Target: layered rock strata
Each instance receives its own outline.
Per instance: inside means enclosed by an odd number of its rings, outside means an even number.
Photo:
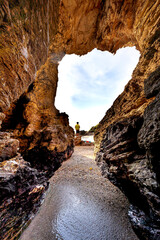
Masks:
[[[39,143],[36,147],[24,154],[24,159],[19,152],[19,141],[12,138],[10,133],[4,132],[0,132],[0,189],[1,193],[0,200],[0,212],[1,220],[0,227],[1,239],[18,239],[23,229],[27,226],[34,216],[38,210],[43,200],[45,191],[48,187],[48,180],[53,174],[55,170],[60,167],[61,163],[68,158],[71,153],[72,147],[70,150],[69,146],[65,151],[61,152],[54,151],[50,151],[45,147]],[[48,135],[44,133],[46,138],[49,138],[48,143],[51,138],[51,131],[48,130]]]
[[[132,116],[132,117],[122,120],[112,124],[107,128],[102,141],[100,150],[97,154],[96,160],[101,169],[104,176],[109,178],[112,183],[120,188],[125,194],[128,198],[131,204],[129,211],[129,216],[135,230],[140,239],[158,239],[160,233],[159,224],[160,217],[158,207],[160,203],[159,194],[159,184],[157,181],[157,177],[155,172],[149,163],[148,156],[145,149],[140,147],[137,140],[137,136],[143,127],[143,121],[144,121],[142,116]],[[154,153],[156,154],[160,150],[155,149]]]
[[[81,55],[89,52],[94,48],[105,50],[115,53],[117,49],[127,46],[135,46],[140,51],[141,55],[139,62],[133,73],[132,78],[126,86],[123,93],[118,97],[99,124],[95,134],[95,148],[97,162],[101,166],[103,173],[127,195],[132,205],[129,211],[129,215],[135,231],[141,239],[155,239],[159,238],[159,161],[160,130],[159,121],[159,88],[160,10],[160,0],[118,0],[95,0],[91,1],[81,0],[38,0],[34,1],[26,0],[5,0],[0,2],[0,116],[0,123],[3,131],[11,131],[13,135],[8,146],[5,137],[2,143],[1,160],[5,163],[17,155],[17,144],[19,140],[20,151],[24,158],[31,163],[31,169],[27,164],[25,168],[34,173],[30,175],[27,182],[39,174],[46,179],[53,174],[54,170],[59,166],[62,161],[72,154],[73,148],[73,130],[69,127],[67,115],[58,111],[54,105],[58,76],[57,65],[64,55],[73,53]],[[6,236],[15,236],[17,226],[14,222],[14,213],[12,213],[13,221],[5,231],[6,225],[2,226]],[[41,177],[36,178],[40,180],[31,181],[29,193],[33,186],[42,182]],[[16,187],[19,183],[13,180]],[[7,178],[1,181],[11,181]],[[5,212],[4,219],[8,216]],[[15,196],[19,198],[18,192]]]
[[[35,169],[31,168],[29,163],[26,162],[18,151],[19,149],[19,140],[11,138],[10,133],[2,132],[0,134],[0,152],[1,156],[0,167],[0,188],[1,192],[0,199],[0,212],[1,220],[0,227],[1,239],[15,239],[21,233],[22,229],[33,216],[36,212],[43,198],[43,194],[47,187],[47,182],[44,174],[39,172]]]
[[[97,139],[97,149],[99,149],[99,142],[100,144],[100,149],[97,154],[96,160],[101,167],[103,174],[107,177],[125,193],[131,203],[131,206],[129,210],[129,216],[133,227],[140,239],[158,239],[160,236],[160,231],[159,226],[160,220],[159,203],[160,205],[159,174],[159,148],[160,144],[159,139],[160,128],[159,123],[160,112],[159,103],[159,62],[158,64],[160,42],[159,25],[156,26],[154,34],[145,39],[144,48],[141,52],[140,60],[133,74],[132,79],[125,88],[124,92],[119,96],[100,123],[95,135],[95,139]],[[144,97],[139,97],[144,92]],[[132,101],[127,100],[132,96]],[[149,99],[148,103],[145,98]],[[147,27],[147,22],[144,26]],[[103,139],[102,141],[98,139]]]
[[[48,58],[50,40],[57,32],[59,1],[50,1],[46,0],[34,1],[6,1],[0,1],[0,75],[1,79],[0,84],[0,111],[0,123],[3,137],[0,141],[0,170],[1,176],[0,180],[1,196],[1,219],[0,234],[2,239],[16,239],[24,228],[29,222],[37,211],[43,199],[44,193],[48,186],[48,180],[53,174],[56,169],[60,166],[62,161],[66,160],[73,153],[73,129],[69,126],[68,117],[65,113],[61,113],[55,108],[54,103],[57,85],[58,75],[57,69],[58,65],[58,61],[62,58],[63,54],[55,55]],[[12,138],[9,137],[11,131]]]

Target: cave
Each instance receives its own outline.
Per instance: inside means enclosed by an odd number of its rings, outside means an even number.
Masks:
[[[131,204],[128,213],[133,228],[140,239],[160,239],[159,189],[160,177],[159,173],[160,121],[160,103],[159,98],[160,80],[159,52],[160,44],[160,1],[141,0],[95,0],[91,1],[77,0],[38,0],[34,1],[26,0],[6,0],[0,2],[0,123],[1,127],[0,138],[0,169],[1,209],[2,219],[0,229],[2,239],[15,239],[19,236],[20,232],[30,220],[30,215],[35,213],[43,200],[44,193],[48,187],[48,180],[62,163],[72,155],[74,147],[74,131],[69,125],[68,115],[57,110],[54,103],[56,94],[58,75],[58,64],[66,54],[84,55],[96,48],[102,51],[108,51],[115,54],[117,50],[123,47],[130,47],[135,46],[141,55],[138,64],[133,73],[131,79],[100,122],[95,132],[95,147],[96,161],[102,172],[103,176],[108,178],[114,185],[118,186],[127,197]],[[18,208],[18,217],[14,217]]]

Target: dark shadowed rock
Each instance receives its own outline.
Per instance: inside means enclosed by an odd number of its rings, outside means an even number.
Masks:
[[[1,161],[14,157],[17,153],[18,148],[19,150],[19,141],[16,139],[7,139],[3,140],[0,140],[0,161]]]
[[[144,148],[140,148],[137,141],[137,137],[139,130],[143,128],[143,117],[139,116],[140,117],[132,117],[118,122],[111,125],[107,128],[102,141],[101,146],[96,158],[97,163],[101,168],[102,173],[105,177],[109,178],[111,182],[120,188],[125,194],[128,198],[132,206],[129,211],[129,216],[135,230],[138,236],[143,239],[158,239],[160,235],[159,227],[160,217],[157,207],[160,203],[159,194],[159,183],[158,185],[155,172],[152,168],[147,159],[146,152]]]
[[[159,67],[153,72],[152,72],[150,76],[146,79],[145,78],[144,85],[144,89],[146,98],[150,98],[156,96],[160,91],[160,67]]]
[[[44,193],[48,186],[46,177],[43,172],[39,172],[35,169],[31,168],[29,163],[24,160],[20,153],[17,153],[17,147],[14,153],[15,157],[11,157],[11,151],[7,149],[5,152],[5,160],[1,161],[0,164],[0,214],[1,218],[0,225],[0,231],[1,239],[14,239],[18,237],[22,230],[26,225],[33,217],[37,211],[40,205],[44,195]],[[1,133],[1,143],[4,141],[4,145],[6,145],[6,140],[10,145],[10,142],[17,142],[18,140],[9,138],[10,133]],[[6,138],[2,139],[2,135],[7,136],[7,141]],[[11,144],[10,148],[14,148]]]

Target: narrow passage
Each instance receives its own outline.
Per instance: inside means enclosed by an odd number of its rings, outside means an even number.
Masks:
[[[106,179],[102,177],[99,169],[94,161],[93,152],[93,147],[84,146],[82,147],[76,147],[73,155],[70,159],[63,163],[60,168],[50,180],[50,186],[43,204],[41,207],[39,212],[26,230],[25,230],[20,239],[23,240],[138,240],[132,229],[127,216],[128,203],[124,195]]]

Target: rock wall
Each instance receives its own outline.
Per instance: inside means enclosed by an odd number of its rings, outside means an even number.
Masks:
[[[81,55],[90,51],[94,48],[105,50],[115,53],[117,49],[127,46],[135,46],[140,51],[141,55],[139,62],[133,73],[132,78],[126,86],[124,92],[117,98],[100,123],[95,134],[95,144],[96,160],[101,167],[103,173],[127,195],[131,203],[129,216],[136,232],[141,239],[156,239],[160,236],[158,226],[160,219],[160,214],[158,209],[159,201],[159,138],[160,129],[159,124],[160,115],[159,96],[159,83],[160,13],[160,0],[94,0],[90,1],[82,0],[37,0],[33,1],[27,0],[0,0],[0,112],[0,122],[3,132],[11,131],[12,138],[11,142],[19,141],[19,151],[14,147],[11,155],[4,159],[8,152],[8,144],[6,145],[5,133],[3,133],[1,155],[2,172],[3,174],[5,163],[14,157],[19,158],[19,152],[23,155],[24,159],[30,163],[30,167],[25,163],[17,168],[33,172],[34,176],[42,176],[31,182],[25,196],[27,198],[38,183],[46,187],[45,183],[62,161],[68,158],[73,153],[73,129],[69,127],[67,114],[58,112],[54,105],[58,78],[57,65],[64,55],[73,53]],[[19,230],[16,231],[16,223],[13,231],[14,218],[7,227],[7,213],[4,214],[3,236],[7,239],[9,235],[14,238]],[[15,178],[19,173],[24,180],[23,171],[16,170],[16,174],[9,174],[13,180],[16,191],[12,191],[11,198],[20,201],[19,191],[22,187]],[[6,177],[1,179],[2,188],[8,183],[10,187],[10,178]],[[23,218],[23,213],[21,220],[25,226],[27,216]],[[5,204],[7,194],[2,199]],[[38,200],[44,191],[40,192]],[[5,206],[2,201],[2,210]],[[32,212],[34,207],[27,212]],[[27,181],[30,182],[30,176]]]
[[[159,18],[156,17],[156,13],[152,12],[155,6],[149,2],[147,7],[147,2],[141,6],[141,14],[144,14],[141,21],[137,22],[139,26],[143,26],[143,31],[136,36],[141,54],[140,60],[136,68],[133,73],[131,81],[127,84],[124,91],[115,101],[113,105],[107,112],[105,116],[100,123],[95,135],[95,140],[97,144],[96,149],[96,161],[100,166],[104,175],[110,179],[112,183],[116,185],[123,191],[130,201],[131,205],[128,213],[133,227],[140,239],[160,239],[160,233],[159,225],[160,219],[159,205],[160,201],[159,168],[159,149],[160,145],[159,138],[160,129],[159,122],[160,113],[159,100],[159,65],[160,31]],[[148,33],[148,26],[147,22],[149,22],[149,27],[155,30]],[[139,33],[138,26],[133,27]],[[144,12],[142,9],[145,4]]]
[[[56,169],[60,166],[62,161],[66,160],[73,153],[73,129],[69,126],[68,117],[65,113],[61,113],[54,107],[54,101],[56,93],[58,74],[58,61],[62,58],[62,54],[49,56],[49,50],[50,40],[54,37],[57,32],[59,1],[37,0],[36,1],[22,0],[17,1],[13,0],[0,1],[0,105],[0,125],[2,124],[0,144],[0,183],[1,195],[0,212],[1,216],[0,233],[2,239],[16,239],[31,220],[37,211],[44,197],[44,193],[48,186],[48,180],[53,174]]]
[[[34,1],[21,0],[17,1],[13,0],[5,0],[0,2],[0,57],[0,72],[1,74],[0,91],[1,102],[0,103],[1,111],[5,111],[9,108],[11,103],[17,100],[26,90],[29,86],[35,79],[35,75],[37,71],[45,62],[47,58],[49,43],[49,36],[51,37],[55,34],[57,30],[58,12],[59,2],[57,1],[38,0]],[[49,26],[52,25],[52,28]]]
[[[0,134],[0,153],[1,157],[0,166],[0,188],[1,192],[0,199],[0,209],[1,220],[0,227],[1,239],[14,239],[19,236],[23,227],[28,223],[36,212],[38,207],[42,201],[44,192],[47,188],[47,183],[44,174],[37,171],[37,170],[30,167],[29,163],[26,162],[18,151],[19,147],[19,142],[17,139],[13,139],[10,133],[2,132]]]

